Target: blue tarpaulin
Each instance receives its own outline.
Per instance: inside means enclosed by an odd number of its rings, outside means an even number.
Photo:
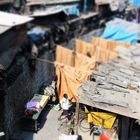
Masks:
[[[69,15],[73,15],[80,16],[80,10],[78,8],[79,5],[75,4],[77,5],[72,5],[74,6],[68,9],[66,9],[66,11]]]
[[[129,0],[130,3],[136,6],[140,6],[140,0]]]
[[[34,28],[30,31],[29,30],[28,34],[34,43],[35,42],[36,42],[43,38],[44,38],[45,34],[45,30],[42,29],[44,28],[36,27]]]
[[[136,34],[130,33],[128,32],[121,28],[122,27],[115,28],[111,26],[109,27],[107,27],[104,32],[102,36],[100,36],[106,39],[110,39],[115,40],[122,42],[129,42],[133,43],[137,42],[138,38],[140,34],[140,33],[134,33]]]
[[[140,36],[140,26],[137,24],[125,21],[126,20],[115,19],[115,20],[108,23],[107,22],[106,28],[104,32],[101,37],[106,39],[115,40],[122,42],[127,42],[136,43],[138,40]]]

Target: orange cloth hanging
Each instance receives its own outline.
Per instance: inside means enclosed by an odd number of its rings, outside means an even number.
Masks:
[[[73,101],[76,102],[77,100],[77,92],[79,87],[82,83],[85,80],[90,76],[95,67],[95,60],[84,55],[76,52],[77,53],[73,53],[73,51],[63,47],[59,46],[58,45],[56,52],[56,68],[57,82],[58,96],[61,101],[62,98],[64,93],[67,93],[70,99],[71,98],[73,97]],[[60,64],[61,63],[63,64]]]
[[[117,46],[120,46],[129,47],[132,45],[129,43],[125,43],[112,40],[109,40],[97,37],[93,37],[92,40],[92,44],[97,47],[99,46],[99,47],[113,51]]]
[[[68,94],[69,98],[72,98],[73,96],[73,100],[71,101],[76,102],[77,100],[77,92],[79,87],[82,83],[84,80],[88,79],[88,77],[91,73],[91,71],[85,71],[78,69],[75,68],[70,66],[62,65],[56,65],[56,69],[57,81],[57,87],[59,100],[61,100],[63,98],[63,94],[66,93]]]
[[[88,56],[92,57],[94,60],[102,62],[106,62],[117,57],[118,55],[118,53],[114,51],[112,51],[104,47],[103,48],[99,46],[96,46],[90,43],[88,43],[84,41],[78,39],[77,41],[76,39],[76,44],[75,48],[76,46],[76,51],[79,53],[81,53]]]

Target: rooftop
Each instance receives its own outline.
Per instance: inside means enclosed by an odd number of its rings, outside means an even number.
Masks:
[[[6,31],[15,26],[21,25],[29,22],[34,19],[26,16],[23,16],[15,14],[8,13],[0,11],[0,19],[3,19],[1,20],[0,21],[0,34],[4,33]]]

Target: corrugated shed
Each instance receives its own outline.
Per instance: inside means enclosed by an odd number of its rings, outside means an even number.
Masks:
[[[6,31],[15,26],[21,25],[31,21],[32,20],[34,19],[26,16],[22,16],[14,14],[4,12],[0,11],[0,20],[1,18],[0,23],[0,34],[4,33]]]

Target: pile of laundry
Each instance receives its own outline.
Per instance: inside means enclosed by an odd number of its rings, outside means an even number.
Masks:
[[[34,100],[29,101],[26,105],[26,109],[28,110],[39,111],[40,105],[39,103],[36,99]]]
[[[27,101],[25,108],[26,106],[25,113],[27,115],[33,115],[35,113],[39,112],[43,109],[45,104],[46,104],[47,101],[48,103],[49,97],[49,96],[37,94],[35,94],[32,99],[28,102]]]

